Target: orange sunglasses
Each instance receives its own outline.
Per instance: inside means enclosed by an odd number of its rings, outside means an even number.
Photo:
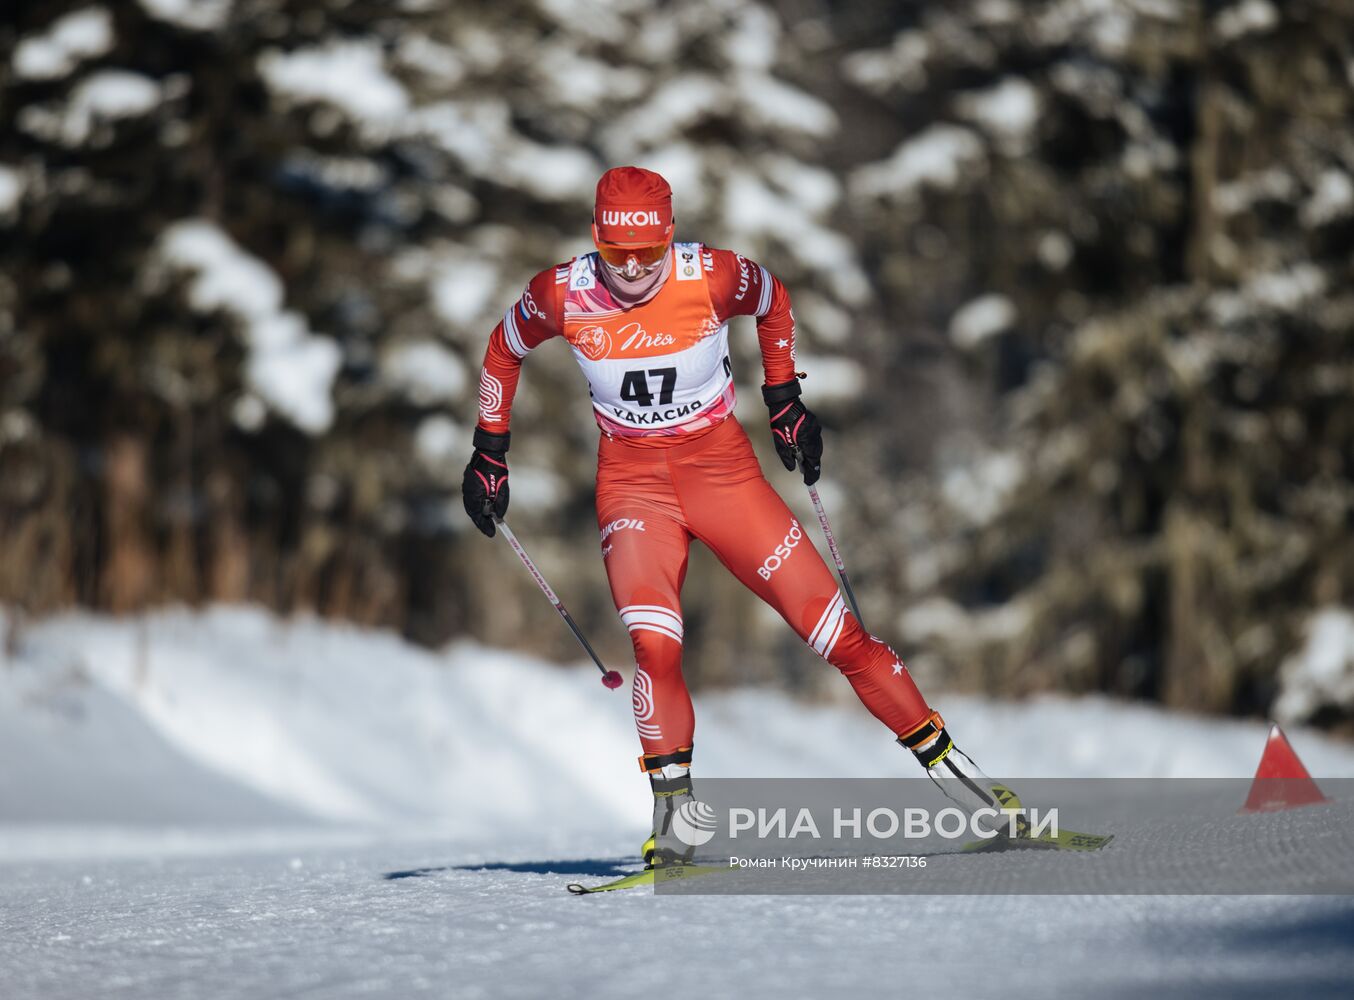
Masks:
[[[633,256],[641,267],[651,267],[660,262],[670,248],[670,243],[635,246],[627,246],[597,242],[598,253],[604,262],[616,268],[624,268],[629,258]]]

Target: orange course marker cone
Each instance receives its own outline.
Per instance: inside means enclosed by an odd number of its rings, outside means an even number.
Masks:
[[[1240,812],[1247,813],[1279,811],[1328,801],[1309,774],[1279,726],[1274,724],[1271,729],[1246,802]]]

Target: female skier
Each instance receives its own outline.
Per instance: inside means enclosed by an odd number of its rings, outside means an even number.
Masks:
[[[463,482],[464,507],[478,528],[490,537],[509,506],[509,417],[523,358],[553,337],[564,337],[587,377],[600,435],[596,495],[601,550],[616,608],[631,636],[637,665],[631,695],[642,754],[639,759],[653,786],[656,847],[645,859],[659,864],[686,860],[691,852],[670,833],[672,812],[691,798],[694,716],[681,668],[683,629],[680,595],[692,538],[702,541],[741,582],[776,610],[808,645],[844,674],[863,703],[918,760],[945,793],[970,811],[1009,804],[1010,792],[987,778],[956,746],[893,649],[865,631],[850,613],[830,572],[790,510],[764,477],[745,432],[733,415],[735,394],[727,341],[731,317],[754,315],[765,375],[763,392],[776,451],[788,470],[800,466],[806,485],[818,480],[823,446],[820,424],[803,403],[795,362],[795,326],[788,292],[766,269],[737,253],[694,243],[674,243],[671,188],[658,173],[630,166],[608,170],[597,184],[592,233],[597,250],[539,272],[490,335],[480,380],[478,422]]]

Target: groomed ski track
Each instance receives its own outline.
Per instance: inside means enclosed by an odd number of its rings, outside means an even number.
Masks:
[[[562,889],[566,880],[607,877],[629,844],[543,840],[533,845],[451,846],[436,840],[370,844],[5,865],[0,963],[7,998],[142,997],[559,997],[716,996],[895,996],[929,988],[953,997],[1346,997],[1354,975],[1354,907],[1347,898],[1118,896],[664,897],[643,891],[574,898]]]

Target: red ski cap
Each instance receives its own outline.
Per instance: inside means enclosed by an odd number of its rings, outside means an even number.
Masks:
[[[652,171],[632,166],[623,166],[607,170],[598,181],[594,217],[594,235],[597,242],[621,246],[647,246],[666,243],[671,239],[673,228],[672,197],[670,186],[662,176]]]

